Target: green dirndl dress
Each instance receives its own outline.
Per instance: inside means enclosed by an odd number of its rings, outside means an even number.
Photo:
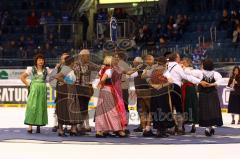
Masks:
[[[47,102],[47,88],[45,79],[46,79],[47,70],[45,69],[44,68],[43,74],[37,74],[35,68],[33,68],[32,75],[31,83],[30,87],[29,91],[30,90],[28,97],[24,123],[27,125],[38,126],[44,126],[48,124]]]

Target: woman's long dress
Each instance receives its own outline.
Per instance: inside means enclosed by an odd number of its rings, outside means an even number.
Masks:
[[[119,114],[120,112],[122,124],[124,128],[126,128],[128,123],[127,118],[126,111],[127,111],[125,107],[125,103],[128,103],[128,101],[124,101],[123,97],[122,86],[121,88],[122,76],[122,69],[121,71],[120,67],[116,66],[115,68],[114,66],[112,77],[113,87],[117,94],[117,98],[118,104],[117,103]]]
[[[235,79],[237,83],[238,84],[235,84],[233,89],[230,93],[228,108],[228,113],[236,114],[240,114],[240,75],[239,75],[235,77]],[[229,81],[228,86],[230,86],[232,84],[234,77],[231,77]]]
[[[189,82],[184,82],[182,86],[182,102],[183,106],[184,118],[185,122],[189,123],[198,124],[199,118],[199,113],[198,98],[197,94],[196,87],[195,85]]]
[[[99,97],[96,110],[96,115],[95,120],[96,122],[95,127],[96,131],[119,131],[124,129],[126,123],[122,117],[122,116],[119,110],[119,104],[123,105],[120,107],[124,107],[124,103],[122,101],[118,101],[120,98],[117,91],[115,89],[111,78],[113,70],[111,68],[105,67],[100,72],[100,76],[101,78],[104,74],[108,74],[108,78],[105,82],[104,85],[100,90]]]
[[[203,127],[218,126],[222,126],[223,124],[221,110],[220,103],[218,95],[217,88],[214,86],[205,88],[200,85],[199,86],[199,126]],[[213,71],[211,72],[207,72],[208,75],[206,75],[203,71],[203,77],[202,81],[205,81],[209,83],[215,83],[217,79],[214,79],[217,77],[214,75],[219,73]]]
[[[46,80],[47,73],[47,69],[43,69],[45,70],[42,72],[37,72],[35,67],[29,67],[26,72],[27,72],[27,74],[32,76],[31,81],[29,96],[28,97],[26,110],[24,123],[27,125],[38,126],[44,126],[49,123],[48,122],[47,103],[47,88],[45,78]]]

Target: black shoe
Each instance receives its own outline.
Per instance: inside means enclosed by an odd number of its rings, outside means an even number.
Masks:
[[[40,126],[37,126],[37,128],[36,133],[40,133]]]
[[[64,133],[58,133],[58,136],[61,137],[66,137],[68,136]]]
[[[127,129],[124,130],[124,131],[126,135],[130,135],[130,131]]]
[[[190,133],[196,133],[196,129],[195,125],[192,125],[192,129],[191,129]]]
[[[170,136],[165,132],[167,131],[158,131],[156,135],[157,138],[166,138]]]
[[[231,124],[235,124],[235,120],[232,120]]]
[[[55,126],[52,128],[52,132],[57,132],[58,128],[59,127]]]
[[[31,134],[32,134],[32,128],[31,130],[27,130],[28,133]]]
[[[132,131],[136,132],[143,132],[143,130],[141,126],[140,126]]]
[[[103,134],[104,135],[96,134],[96,138],[106,138],[107,136]]]
[[[205,130],[205,134],[208,138],[209,136],[210,138],[211,134],[209,130]]]
[[[152,130],[148,131],[144,131],[143,133],[143,137],[151,137],[155,136],[152,131]]]
[[[65,134],[70,133],[70,130],[67,129],[67,127],[64,128],[64,133],[67,133]]]
[[[216,134],[215,133],[215,129],[211,128],[210,133],[212,135]]]
[[[77,136],[77,132],[70,132],[70,134],[69,132],[70,136]]]
[[[125,134],[119,134],[121,133],[117,132],[115,133],[117,137],[121,138],[125,138],[128,137],[126,133],[124,131],[123,133]]]
[[[185,130],[180,130],[176,125],[175,130],[175,134],[178,135],[185,135]]]
[[[116,132],[115,134],[111,133],[104,133],[103,132],[104,136],[109,137],[116,137]]]

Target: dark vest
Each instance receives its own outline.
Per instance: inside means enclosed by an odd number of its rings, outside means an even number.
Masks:
[[[207,93],[211,92],[216,91],[216,87],[215,86],[211,87],[206,87],[206,88],[201,85],[198,85],[198,88],[199,92]],[[211,83],[215,83],[216,81],[214,78],[214,73],[212,76],[208,77],[207,76],[203,74],[203,79],[201,80],[207,82],[211,84]]]

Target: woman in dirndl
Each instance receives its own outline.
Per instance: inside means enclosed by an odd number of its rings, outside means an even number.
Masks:
[[[235,114],[237,114],[239,115],[239,119],[237,123],[240,124],[240,68],[237,66],[233,68],[232,74],[229,80],[228,86],[232,88],[230,94],[229,102],[228,107],[228,113],[231,113],[232,115],[232,120],[231,124],[235,124]]]
[[[68,55],[65,59],[65,65],[62,66],[61,71],[54,77],[58,80],[59,84],[57,85],[57,89],[58,95],[56,105],[56,111],[58,119],[58,125],[59,127],[58,132],[59,130],[58,135],[63,137],[67,136],[64,131],[63,129],[63,125],[71,125],[70,136],[77,136],[77,124],[80,124],[82,121],[81,116],[80,107],[78,99],[76,87],[75,85],[76,77],[73,70],[74,62],[74,58]]]
[[[28,67],[26,71],[20,76],[21,81],[29,88],[29,93],[28,97],[26,110],[24,124],[29,125],[28,132],[28,133],[32,133],[32,126],[37,126],[37,130],[36,133],[40,133],[40,126],[44,126],[49,123],[48,122],[47,103],[47,93],[46,78],[49,73],[50,73],[49,69],[45,66],[45,59],[43,55],[39,54],[35,56],[34,61],[34,66],[32,67]],[[30,84],[27,79],[30,75],[31,79]]]
[[[202,63],[202,81],[206,82],[206,84],[202,84],[198,86],[199,94],[199,126],[204,127],[206,127],[205,132],[205,136],[210,136],[214,135],[215,131],[213,127],[214,126],[222,126],[223,124],[222,116],[221,111],[220,102],[218,94],[217,87],[221,82],[222,78],[221,74],[215,71],[214,70],[214,66],[213,61],[209,59],[205,59]]]
[[[98,138],[106,137],[110,132],[114,132],[117,136],[122,137],[126,137],[124,130],[127,124],[126,113],[123,108],[125,108],[123,100],[119,94],[118,90],[115,87],[112,78],[113,72],[113,68],[112,68],[114,61],[112,56],[106,56],[104,59],[104,64],[101,69],[99,73],[100,81],[98,85],[98,87],[100,90],[99,97],[96,110],[95,122],[96,136]]]
[[[195,123],[196,124],[198,124],[198,98],[197,94],[196,85],[188,81],[184,80],[183,82],[182,89],[182,97],[183,111],[185,115],[185,120],[184,120],[186,124],[192,124],[192,127],[190,133],[195,133],[196,131]],[[181,62],[185,73],[193,76],[198,78],[199,74],[201,74],[200,70],[194,70],[192,67],[192,60],[188,58],[183,58]]]

